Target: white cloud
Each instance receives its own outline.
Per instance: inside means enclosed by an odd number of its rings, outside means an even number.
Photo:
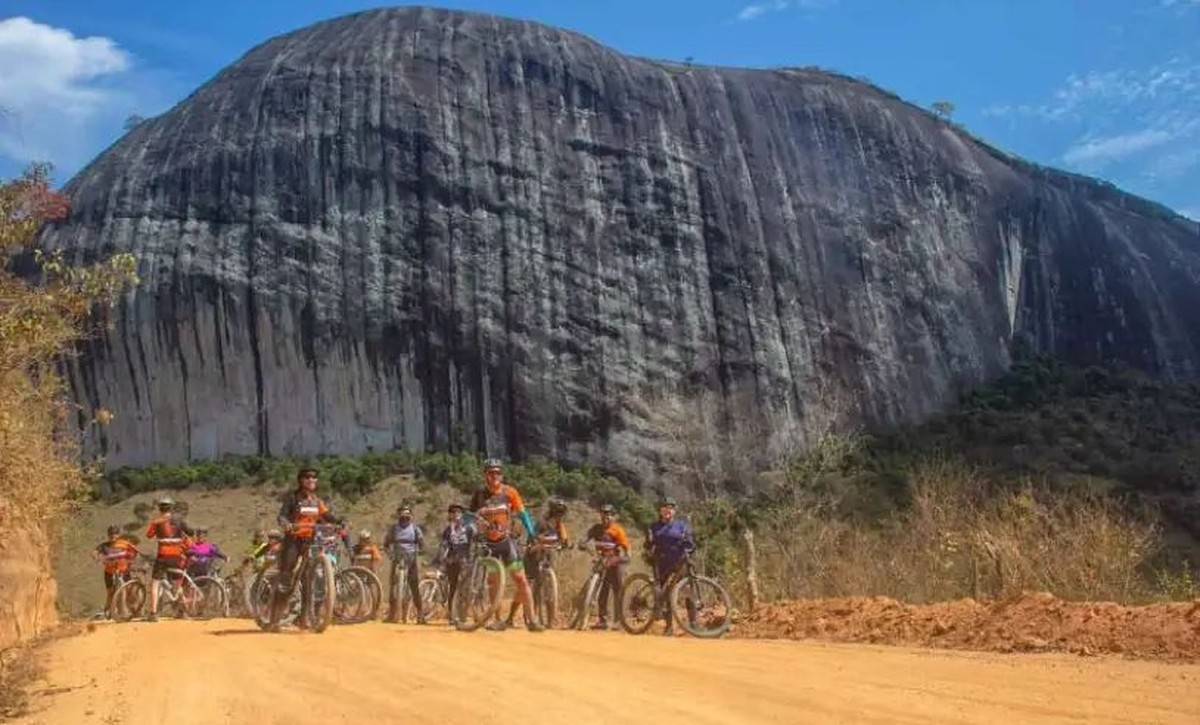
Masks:
[[[1172,141],[1174,137],[1166,131],[1157,129],[1148,129],[1142,131],[1106,137],[1086,138],[1078,142],[1063,154],[1063,161],[1073,166],[1099,168],[1107,164]]]
[[[1200,62],[1184,54],[1150,67],[1096,71],[1070,75],[1042,101],[996,105],[984,111],[987,116],[1007,118],[1011,123],[1038,123],[1076,130],[1078,137],[1060,154],[1060,162],[1084,174],[1110,170],[1122,178],[1137,178],[1145,193],[1175,187],[1179,182],[1200,173]]]
[[[6,112],[0,122],[0,156],[22,163],[35,160],[52,162],[61,168],[82,165],[102,141],[99,137],[104,127],[119,128],[120,119],[138,109],[133,58],[111,39],[102,37],[77,37],[68,30],[39,23],[26,17],[14,17],[0,21],[0,68],[17,70],[0,74],[0,105]]]
[[[743,7],[737,16],[737,20],[746,21],[754,20],[768,13],[784,11],[790,8],[805,9],[818,9],[835,4],[838,0],[763,0],[765,1],[751,4]]]

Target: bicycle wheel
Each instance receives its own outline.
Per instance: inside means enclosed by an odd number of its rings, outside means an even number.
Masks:
[[[364,589],[365,598],[363,614],[364,621],[376,619],[383,600],[383,589],[382,584],[377,574],[368,568],[360,566],[353,566],[346,569],[346,573],[351,573],[362,581]]]
[[[597,613],[598,605],[597,601],[600,582],[600,575],[594,571],[588,578],[574,600],[572,607],[572,613],[569,628],[581,631],[587,628],[587,624],[592,615]]]
[[[498,617],[505,584],[505,570],[500,560],[492,557],[486,557],[475,560],[466,579],[460,586],[455,596],[463,600],[457,607],[460,617],[458,628],[463,631],[473,631],[489,623],[491,619]]]
[[[696,637],[707,638],[716,638],[727,632],[732,623],[732,606],[730,596],[720,584],[711,578],[697,575],[690,575],[682,578],[671,587],[670,602],[676,620],[684,630]]]
[[[538,586],[538,597],[535,603],[539,619],[545,628],[552,628],[557,624],[559,592],[557,576],[554,570],[547,568],[540,573],[540,580]]]
[[[203,619],[224,618],[229,617],[229,608],[228,593],[222,581],[210,576],[200,576],[193,580],[200,595],[193,610],[193,615]]]
[[[622,628],[630,634],[639,635],[649,630],[656,618],[656,585],[648,574],[636,573],[626,578],[621,588],[619,596],[620,606],[620,620]]]
[[[333,564],[323,551],[311,555],[305,574],[309,579],[308,626],[316,633],[321,633],[328,627],[332,619],[336,597]]]
[[[366,620],[366,613],[369,601],[369,596],[363,579],[356,574],[348,570],[342,570],[335,573],[335,584],[336,600],[333,617],[338,624],[357,624]]]
[[[113,620],[125,622],[141,615],[147,601],[148,591],[145,583],[139,580],[130,580],[121,584],[114,592],[112,603]]]
[[[257,576],[251,586],[251,604],[253,617],[260,628],[267,629],[270,625],[270,605],[274,592],[276,579],[278,575],[277,570],[271,569],[263,572]],[[293,591],[289,595],[288,604],[280,617],[279,624],[283,625],[292,623],[299,614],[297,587],[293,587]]]
[[[440,581],[435,577],[425,577],[419,583],[418,588],[423,608],[427,618],[432,619],[443,615],[445,607],[440,594]]]

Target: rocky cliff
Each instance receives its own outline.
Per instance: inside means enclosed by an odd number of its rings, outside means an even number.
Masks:
[[[72,388],[85,406],[109,405],[118,417],[96,443],[111,465],[175,462],[238,453],[352,452],[375,447],[466,447],[517,456],[537,453],[645,471],[654,442],[656,408],[639,403],[652,394],[707,390],[704,419],[761,435],[763,450],[845,421],[881,425],[922,418],[1006,367],[1017,339],[1081,363],[1118,358],[1168,379],[1195,378],[1200,364],[1200,241],[1196,224],[1108,186],[1007,158],[924,111],[862,82],[815,71],[698,67],[627,57],[574,33],[485,15],[409,8],[365,12],[311,26],[257,46],[167,113],[134,129],[67,184],[74,211],[40,240],[84,259],[125,250],[138,255],[143,283],[120,307],[113,330],[71,365]]]

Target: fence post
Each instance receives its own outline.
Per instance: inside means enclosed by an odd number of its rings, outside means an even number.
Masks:
[[[742,532],[742,537],[745,550],[746,562],[746,583],[749,602],[749,611],[753,612],[757,607],[760,597],[758,578],[756,550],[753,531],[746,527]]]

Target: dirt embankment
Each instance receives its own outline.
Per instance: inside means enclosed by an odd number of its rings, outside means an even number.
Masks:
[[[926,605],[909,605],[885,597],[801,600],[765,605],[738,623],[733,634],[747,638],[815,638],[824,640],[1002,652],[1049,651],[1088,655],[1115,654],[1138,658],[1200,663],[1200,601],[1131,607],[1110,603],[1068,602],[1045,593],[1033,593],[1007,600],[982,602],[969,599]]]
[[[49,546],[45,534],[39,530],[21,527],[8,531],[0,539],[0,651],[29,639],[57,624],[56,602],[57,586],[52,574]]]

